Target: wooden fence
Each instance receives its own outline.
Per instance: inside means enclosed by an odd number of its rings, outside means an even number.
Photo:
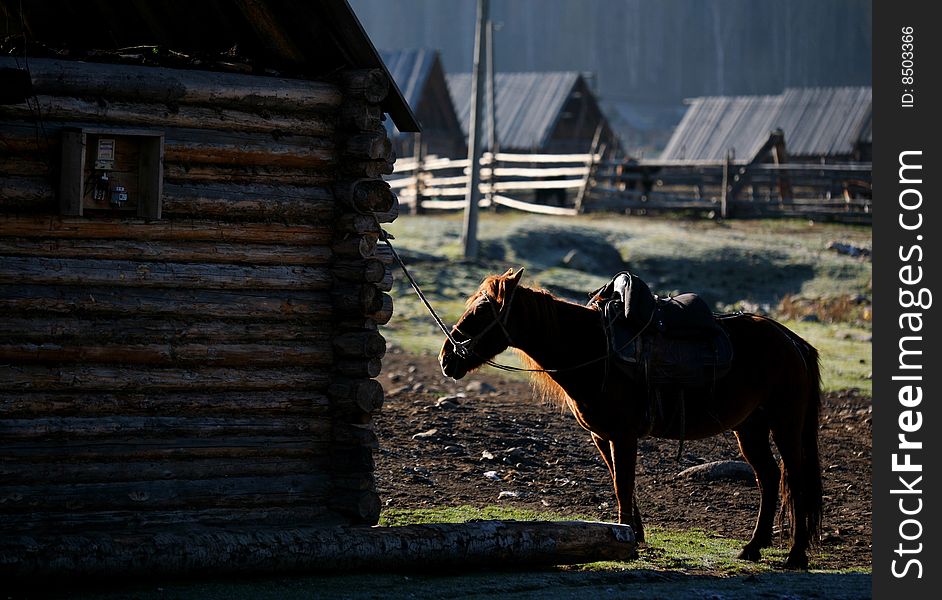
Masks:
[[[682,211],[703,213],[715,217],[756,217],[777,216],[800,217],[851,222],[871,222],[871,163],[816,164],[812,163],[766,163],[759,155],[748,161],[631,161],[606,158],[597,152],[582,154],[485,154],[482,158],[481,208],[499,206],[541,214],[564,215],[603,211],[637,214],[651,214]],[[389,182],[404,206],[415,212],[430,210],[455,210],[465,208],[469,160],[433,157],[398,160]]]

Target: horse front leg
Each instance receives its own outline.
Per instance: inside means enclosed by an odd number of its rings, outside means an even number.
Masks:
[[[644,542],[644,534],[641,516],[634,498],[635,484],[635,472],[637,461],[637,438],[633,436],[627,436],[609,442],[612,461],[612,469],[615,493],[618,504],[618,522],[624,524],[630,524],[633,528],[637,542]]]

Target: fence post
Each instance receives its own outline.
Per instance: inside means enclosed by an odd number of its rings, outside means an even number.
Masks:
[[[414,156],[416,165],[414,171],[415,184],[414,185],[414,214],[420,214],[424,212],[422,207],[424,182],[423,180],[425,153],[425,147],[421,138],[421,133],[415,133],[415,143]]]
[[[586,164],[586,172],[585,179],[582,186],[578,192],[575,201],[575,210],[579,213],[584,212],[584,202],[590,186],[596,164],[595,155],[603,152],[598,152],[600,147],[600,139],[603,125],[599,124],[596,129],[590,149],[589,158]]]
[[[731,151],[727,150],[724,164],[722,182],[721,208],[720,212],[721,218],[726,219],[730,213],[730,207],[729,205],[730,197],[731,162]]]

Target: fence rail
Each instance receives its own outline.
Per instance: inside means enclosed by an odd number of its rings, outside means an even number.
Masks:
[[[582,212],[611,211],[644,214],[677,211],[693,211],[728,217],[743,216],[796,216],[857,222],[871,222],[871,163],[818,164],[814,163],[767,163],[758,156],[749,161],[626,161],[603,157],[602,151],[579,154],[517,154],[501,152],[494,155],[487,153],[481,159],[480,206],[485,208],[498,206],[541,214],[572,215]],[[459,210],[464,208],[468,182],[469,160],[431,156],[422,159],[408,158],[397,161],[393,174],[388,180],[405,207],[416,212],[427,210]]]

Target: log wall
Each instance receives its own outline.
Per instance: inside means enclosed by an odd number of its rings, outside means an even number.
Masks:
[[[392,316],[389,262],[375,255],[381,224],[397,217],[398,201],[380,177],[391,170],[393,160],[378,106],[389,86],[383,74],[372,71],[349,71],[326,83],[182,70],[30,59],[35,96],[27,103],[0,108],[0,532],[22,535],[104,535],[114,530],[184,532],[193,527],[265,527],[376,523],[380,510],[373,479],[371,412],[382,404],[383,390],[376,380],[386,343],[377,328]],[[62,127],[107,127],[152,130],[165,134],[163,219],[155,221],[111,215],[62,218],[56,196]]]

